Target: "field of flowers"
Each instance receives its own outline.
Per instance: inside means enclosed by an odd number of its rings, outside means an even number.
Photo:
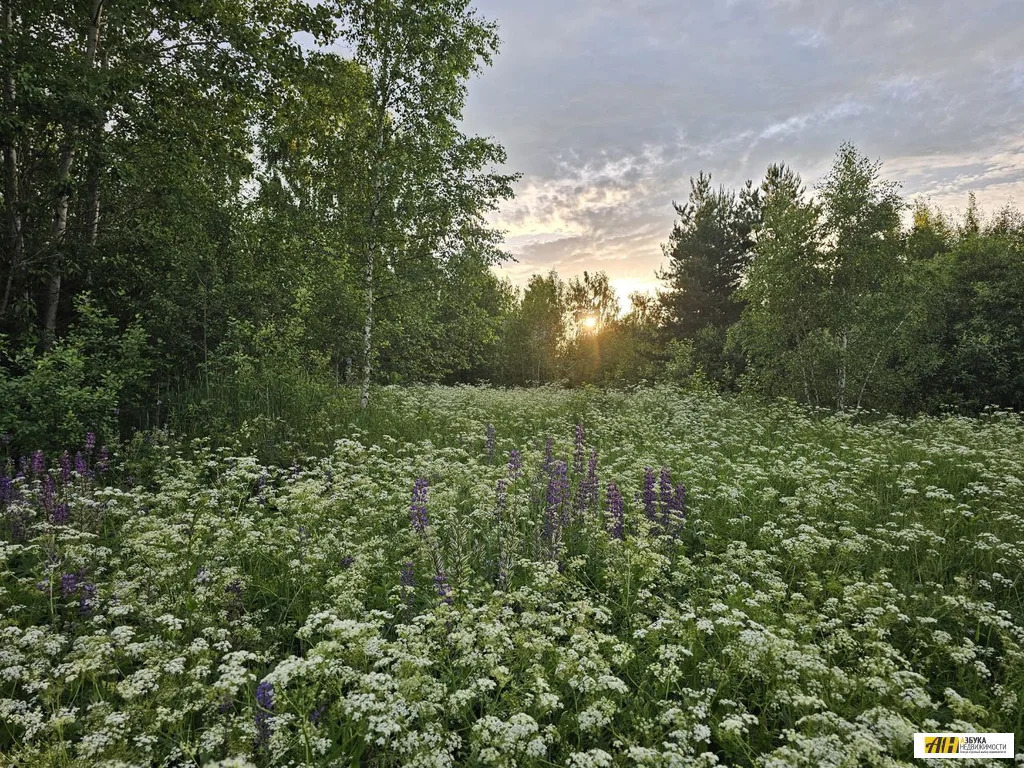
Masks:
[[[63,455],[14,457],[0,480],[0,764],[35,766],[216,765],[441,766],[911,766],[913,731],[1011,731],[1024,730],[1024,424],[1016,414],[992,413],[983,418],[861,419],[661,389],[617,393],[434,387],[384,390],[372,415],[339,429],[332,451],[275,469],[235,450],[180,443],[159,432],[107,451],[90,436]]]

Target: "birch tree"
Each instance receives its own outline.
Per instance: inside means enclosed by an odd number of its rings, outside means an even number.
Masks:
[[[363,306],[361,405],[367,407],[374,370],[376,313],[382,300],[415,290],[417,268],[444,267],[445,261],[471,246],[497,260],[501,253],[493,245],[493,236],[483,218],[499,200],[510,195],[513,176],[490,170],[505,160],[501,147],[485,139],[464,136],[459,127],[469,77],[491,61],[499,46],[495,25],[478,17],[466,0],[354,0],[337,5],[341,39],[368,75],[369,130],[360,139],[359,153],[364,165],[363,183],[354,196],[353,213],[361,230],[353,251],[362,264]]]

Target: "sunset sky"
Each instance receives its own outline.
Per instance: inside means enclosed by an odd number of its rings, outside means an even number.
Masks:
[[[523,173],[515,200],[505,204],[494,222],[507,232],[506,247],[519,259],[500,270],[521,285],[530,274],[555,268],[564,278],[589,270],[605,269],[622,297],[634,290],[651,290],[673,220],[672,200],[686,200],[690,177],[703,169],[728,187],[759,178],[769,162],[787,161],[812,185],[828,167],[839,143],[849,139],[871,157],[883,160],[885,176],[902,182],[907,197],[923,196],[949,211],[963,210],[968,192],[974,190],[983,209],[992,212],[1010,200],[1024,201],[1024,2],[1013,0],[842,1],[838,0],[726,0],[698,3],[645,0],[477,0],[480,13],[498,22],[503,45],[494,66],[472,81],[465,121],[466,130],[496,138],[508,150],[508,168]]]

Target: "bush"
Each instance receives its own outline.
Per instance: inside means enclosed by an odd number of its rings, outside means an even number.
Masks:
[[[54,448],[78,443],[86,432],[92,431],[109,440],[118,436],[117,416],[124,401],[139,396],[147,380],[148,368],[143,354],[146,347],[145,333],[138,325],[132,325],[119,334],[116,320],[102,312],[86,297],[75,303],[79,318],[66,337],[42,352],[33,344],[17,349],[6,337],[0,336],[0,433],[5,434],[9,452]]]

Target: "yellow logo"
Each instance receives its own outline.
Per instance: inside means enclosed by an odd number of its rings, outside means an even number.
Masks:
[[[945,736],[932,736],[924,738],[924,748],[926,753],[931,754],[958,754],[961,739],[959,737]]]

